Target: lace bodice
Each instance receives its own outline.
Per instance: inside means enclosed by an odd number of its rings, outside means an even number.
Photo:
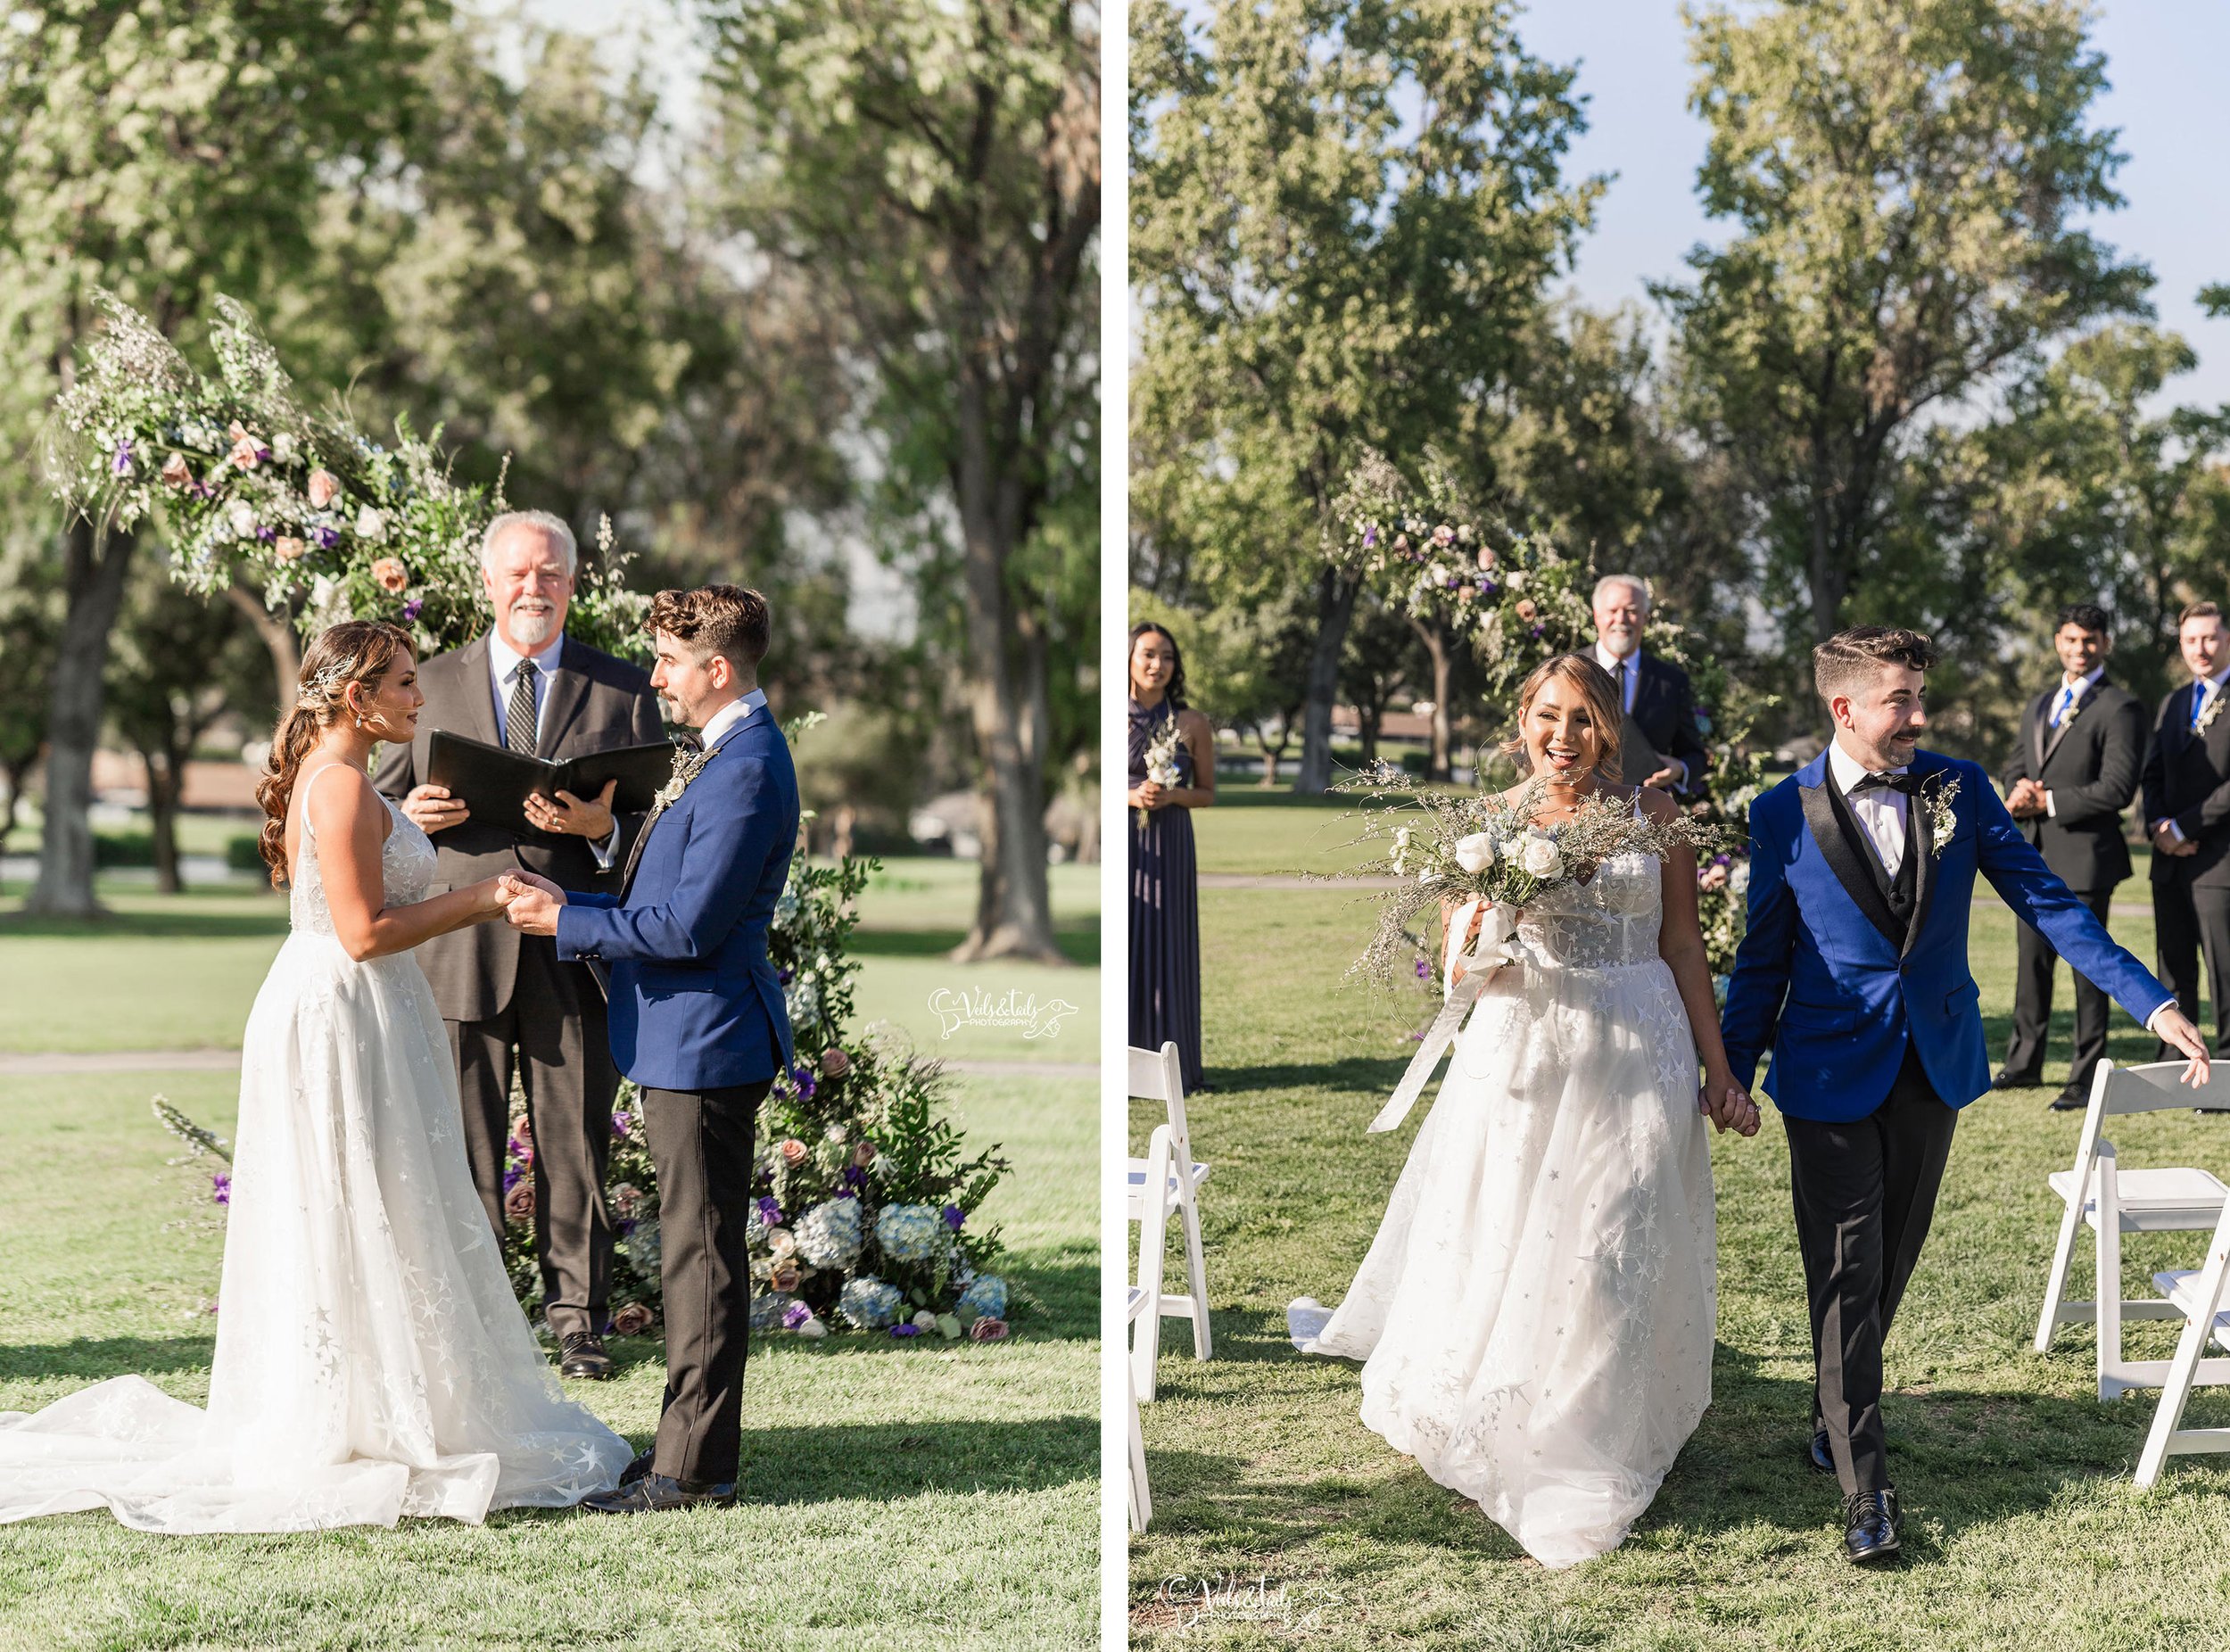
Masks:
[[[1661,865],[1656,856],[1631,850],[1611,857],[1586,884],[1565,883],[1549,890],[1527,904],[1517,925],[1518,939],[1541,963],[1569,968],[1600,969],[1644,963],[1657,958],[1662,911]]]
[[[426,834],[406,816],[393,802],[383,796],[381,799],[393,823],[382,848],[382,882],[384,904],[390,905],[409,904],[425,898],[434,876],[438,856]],[[290,900],[292,930],[330,937],[336,933],[325,894],[313,827],[309,817],[305,796]]]

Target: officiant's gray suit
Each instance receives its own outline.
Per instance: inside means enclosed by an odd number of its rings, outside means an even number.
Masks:
[[[503,1231],[508,1100],[515,1063],[528,1103],[534,1147],[535,1239],[549,1322],[556,1335],[605,1327],[614,1235],[602,1192],[617,1076],[608,1052],[603,996],[584,965],[558,961],[554,942],[493,921],[429,939],[417,952],[446,1022],[458,1065],[467,1146],[475,1184],[494,1229]],[[537,681],[536,756],[555,761],[661,740],[665,736],[647,673],[567,637],[556,667]],[[376,788],[399,802],[427,776],[431,735],[438,730],[502,746],[487,636],[425,661],[417,669],[425,701],[412,743],[386,749],[374,776]],[[572,890],[614,889],[643,816],[621,815],[608,871],[582,838],[529,842],[471,819],[437,833],[436,893],[524,866]]]

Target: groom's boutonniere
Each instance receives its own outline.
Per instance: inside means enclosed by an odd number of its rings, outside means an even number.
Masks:
[[[654,796],[652,813],[661,813],[676,802],[714,754],[711,748],[690,749],[678,745],[674,751],[673,766],[669,780]]]
[[[1953,805],[1961,789],[1961,780],[1953,774],[1937,784],[1923,787],[1920,805],[1929,827],[1930,856],[1937,859],[1952,839],[1955,830],[1955,818]]]

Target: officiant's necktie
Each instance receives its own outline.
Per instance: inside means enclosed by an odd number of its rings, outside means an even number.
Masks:
[[[511,751],[528,756],[535,755],[537,742],[537,725],[534,689],[537,668],[533,659],[524,659],[518,666],[506,715],[506,745]]]

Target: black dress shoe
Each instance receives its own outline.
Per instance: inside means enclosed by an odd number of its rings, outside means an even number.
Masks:
[[[599,1336],[593,1333],[575,1332],[565,1335],[561,1341],[560,1368],[564,1376],[590,1380],[606,1380],[612,1375],[612,1362]]]
[[[646,1449],[636,1455],[622,1472],[618,1483],[623,1488],[630,1486],[643,1479],[651,1472],[655,1456],[655,1449]]]
[[[1835,1466],[1829,1447],[1828,1435],[1824,1428],[1814,1431],[1811,1440],[1808,1455],[1810,1466],[1816,1472],[1830,1474],[1835,1474]]]
[[[619,1515],[654,1513],[704,1506],[724,1507],[734,1506],[737,1491],[735,1482],[712,1483],[681,1481],[651,1472],[643,1475],[640,1480],[610,1491],[590,1495],[580,1501],[579,1507],[600,1514]]]
[[[1846,1499],[1846,1529],[1844,1540],[1847,1557],[1854,1564],[1873,1564],[1893,1559],[1898,1555],[1901,1518],[1894,1489],[1885,1488],[1879,1491],[1857,1492]]]
[[[2051,1110],[2067,1111],[2086,1111],[2089,1102],[2088,1086],[2071,1085],[2061,1090],[2050,1104]]]
[[[1993,1080],[1992,1088],[1998,1090],[2039,1087],[2043,1082],[2041,1072],[2018,1075],[2010,1069],[1999,1070]]]

